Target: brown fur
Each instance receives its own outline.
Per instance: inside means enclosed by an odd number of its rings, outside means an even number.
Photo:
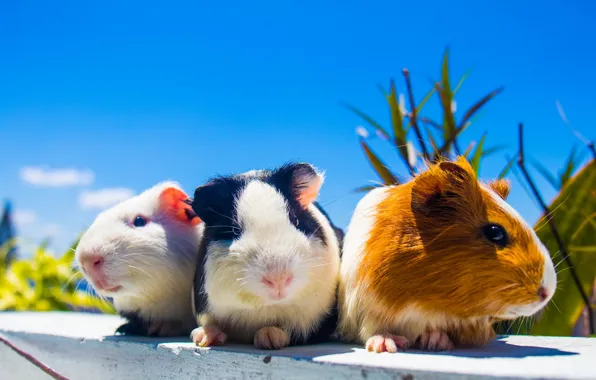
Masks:
[[[375,309],[369,313],[368,324],[376,324],[375,333],[387,333],[401,335],[399,317],[409,310],[415,310],[419,318],[428,319],[428,328],[441,326],[456,346],[483,345],[495,336],[491,327],[492,317],[503,313],[508,306],[537,301],[537,291],[543,274],[543,258],[536,248],[528,232],[519,226],[519,222],[501,209],[481,186],[465,157],[454,162],[444,161],[432,166],[408,183],[390,188],[385,199],[375,206],[376,220],[364,247],[364,254],[356,276],[356,285],[367,289],[368,306],[375,305]],[[501,224],[509,234],[511,245],[501,249],[483,237],[482,227],[489,222]],[[503,179],[486,184],[505,200],[509,192],[509,183]],[[360,327],[360,340],[364,340],[371,330]]]

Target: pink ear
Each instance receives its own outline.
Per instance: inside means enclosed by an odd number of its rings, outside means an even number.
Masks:
[[[311,165],[307,167],[298,168],[293,174],[293,185],[296,190],[298,201],[303,208],[308,207],[317,197],[324,180],[323,175],[317,172]]]
[[[165,213],[175,219],[183,223],[195,226],[202,222],[200,218],[195,214],[191,206],[187,203],[188,197],[184,192],[174,187],[164,189],[160,195],[160,209]]]

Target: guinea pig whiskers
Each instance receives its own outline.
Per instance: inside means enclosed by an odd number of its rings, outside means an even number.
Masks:
[[[128,267],[134,269],[138,270],[144,273],[148,276],[150,276],[150,274],[146,271],[138,267],[134,266],[130,264],[128,264]]]
[[[569,194],[557,207],[552,210],[540,220],[539,221],[538,223],[542,222],[542,224],[535,229],[535,232],[537,232],[546,225],[547,225],[550,220],[554,217],[555,213],[569,198],[571,194]]]

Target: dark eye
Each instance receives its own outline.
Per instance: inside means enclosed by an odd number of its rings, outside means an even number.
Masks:
[[[497,224],[489,224],[483,227],[483,232],[486,238],[492,242],[502,247],[506,246],[509,243],[507,234],[504,228]]]
[[[147,219],[141,216],[136,216],[133,222],[134,227],[142,227],[146,225],[147,223]]]

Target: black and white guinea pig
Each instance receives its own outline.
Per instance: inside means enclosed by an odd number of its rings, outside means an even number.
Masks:
[[[237,175],[216,177],[196,189],[191,205],[196,214],[205,224],[204,236],[200,247],[194,286],[194,301],[199,327],[192,332],[191,338],[199,347],[223,344],[227,339],[240,343],[252,343],[258,348],[279,349],[289,345],[320,342],[329,339],[336,326],[336,297],[340,260],[340,240],[343,232],[332,224],[315,200],[325,178],[312,165],[305,163],[289,163],[272,170],[256,170]]]
[[[101,297],[111,298],[118,313],[128,319],[128,323],[121,326],[116,332],[132,335],[165,336],[181,336],[189,334],[197,326],[192,304],[191,292],[199,244],[203,231],[203,224],[185,200],[189,199],[177,183],[168,181],[160,183],[147,190],[100,213],[81,238],[75,252],[75,260],[87,281]]]

